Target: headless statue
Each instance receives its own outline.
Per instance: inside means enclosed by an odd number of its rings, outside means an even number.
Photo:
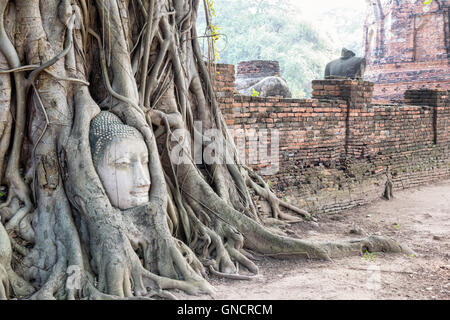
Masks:
[[[359,79],[363,78],[365,70],[366,64],[365,58],[360,57],[356,57],[354,52],[343,48],[341,53],[341,57],[328,63],[325,70],[325,78],[341,77],[353,79]]]
[[[387,167],[386,174],[387,180],[385,186],[385,190],[383,194],[383,197],[387,200],[391,200],[393,197],[393,183],[390,176],[390,171],[389,167]]]

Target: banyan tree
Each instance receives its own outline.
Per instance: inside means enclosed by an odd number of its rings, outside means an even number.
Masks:
[[[283,236],[273,232],[262,222],[252,195],[257,195],[270,203],[274,217],[279,219],[310,218],[308,214],[276,198],[267,183],[256,173],[241,163],[216,101],[210,74],[211,69],[201,52],[196,23],[199,6],[204,6],[209,17],[209,5],[197,0],[0,0],[0,182],[2,186],[0,206],[0,298],[47,299],[94,299],[174,297],[173,288],[192,294],[213,292],[207,277],[249,278],[259,272],[253,258],[255,254],[296,256],[309,259],[327,259],[368,251],[408,251],[390,239],[375,236],[363,239],[337,242],[315,242]],[[215,161],[194,161],[194,153],[209,151]],[[225,142],[223,150],[212,150],[211,145],[219,140]],[[213,129],[219,134],[213,139],[204,133]],[[282,211],[280,206],[292,211],[290,215]]]

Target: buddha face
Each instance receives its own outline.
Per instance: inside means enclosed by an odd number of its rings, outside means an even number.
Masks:
[[[113,206],[122,210],[129,209],[149,202],[150,176],[148,166],[148,151],[143,139],[137,139],[134,137],[115,137],[106,145],[102,156],[96,164],[96,169],[110,201]]]

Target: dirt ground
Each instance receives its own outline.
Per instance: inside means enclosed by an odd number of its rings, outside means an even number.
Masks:
[[[433,185],[398,192],[394,194],[395,199],[388,201],[381,199],[370,205],[357,208],[334,215],[321,215],[317,224],[303,223],[288,227],[287,232],[298,237],[319,240],[328,240],[362,237],[350,233],[350,230],[359,230],[363,235],[377,234],[387,236],[407,245],[416,252],[417,256],[377,253],[368,255],[338,259],[333,262],[312,261],[296,259],[285,260],[270,258],[263,258],[257,262],[261,276],[250,281],[239,281],[212,277],[210,281],[217,290],[214,299],[234,300],[273,299],[277,300],[320,299],[450,299],[450,180]],[[210,295],[194,297],[183,296],[182,299],[211,299]]]

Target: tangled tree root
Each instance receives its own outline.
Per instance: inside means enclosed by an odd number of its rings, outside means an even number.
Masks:
[[[28,296],[34,292],[34,288],[30,285],[23,279],[14,272],[11,266],[12,253],[12,249],[10,243],[8,234],[0,222],[0,299],[8,299],[12,293],[15,297],[21,297]]]
[[[211,60],[206,65],[199,45],[196,24],[199,0],[149,0],[145,1],[101,0],[50,1],[0,0],[0,52],[4,60],[0,74],[10,81],[0,81],[0,91],[7,92],[1,103],[9,104],[6,113],[16,110],[14,116],[0,116],[9,122],[0,124],[0,181],[9,187],[6,202],[0,204],[0,299],[17,298],[42,299],[175,299],[170,290],[181,290],[190,294],[213,293],[215,289],[204,279],[209,275],[237,280],[251,280],[258,276],[255,255],[282,256],[329,260],[347,255],[378,251],[411,253],[412,251],[390,239],[378,237],[338,242],[314,242],[277,235],[263,225],[251,195],[252,190],[271,205],[272,219],[293,222],[314,219],[310,214],[277,198],[267,183],[257,174],[241,164],[217,102],[210,76]],[[112,206],[92,160],[89,135],[91,121],[100,111],[100,107],[118,116],[123,123],[140,131],[148,151],[148,170],[152,181],[147,204],[127,210],[120,210]],[[216,130],[225,147],[226,153],[214,152],[218,161],[205,164],[195,162],[193,140],[200,139],[199,151],[205,152],[215,145],[206,130]],[[180,141],[186,142],[179,151],[187,161],[177,162],[173,154]],[[20,256],[20,265],[11,266],[13,251]],[[195,121],[202,121],[203,130],[195,127]],[[296,214],[292,216],[282,212],[282,207]],[[210,11],[206,10],[210,32]],[[209,36],[210,55],[214,51]],[[3,178],[3,164],[8,161]],[[180,128],[184,135],[175,135]]]

